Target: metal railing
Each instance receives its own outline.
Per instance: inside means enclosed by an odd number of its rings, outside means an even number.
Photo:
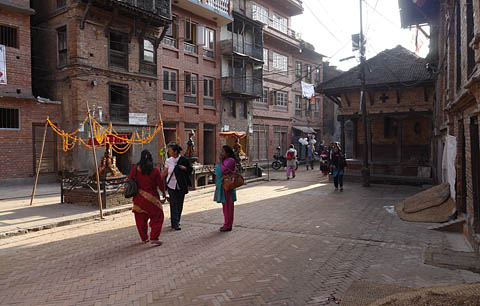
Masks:
[[[172,38],[167,36],[162,40],[162,44],[173,48],[177,48],[177,40],[174,38]]]
[[[223,12],[227,14],[229,14],[229,4],[230,0],[205,0],[205,3],[209,6],[215,9]]]
[[[257,46],[251,43],[244,43],[240,40],[234,36],[233,41],[233,51],[236,52],[250,56],[257,59],[263,60],[263,47],[261,46]]]
[[[240,77],[223,77],[222,80],[222,91],[227,92],[241,94],[245,95],[258,96],[258,97],[262,96],[263,89],[262,82],[257,80],[252,77],[248,78]]]
[[[189,53],[196,54],[197,54],[197,46],[186,42],[184,42],[184,51]]]
[[[285,25],[275,21],[271,20],[269,22],[269,27],[270,27],[286,35],[291,38],[295,39],[296,40],[300,40],[302,36],[301,37],[301,33],[297,32],[294,30],[290,28],[289,28]]]

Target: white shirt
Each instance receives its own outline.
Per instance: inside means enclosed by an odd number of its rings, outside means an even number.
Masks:
[[[174,173],[174,169],[177,164],[180,157],[179,155],[177,158],[175,158],[171,157],[166,160],[166,164],[165,165],[168,170],[167,180],[168,184],[168,188],[175,190],[177,185],[177,181]]]

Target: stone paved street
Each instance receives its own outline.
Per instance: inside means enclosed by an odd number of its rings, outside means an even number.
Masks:
[[[424,265],[422,256],[425,246],[451,248],[453,239],[463,239],[427,229],[428,225],[402,222],[384,208],[420,190],[416,187],[394,186],[374,186],[366,190],[359,185],[347,185],[344,193],[334,192],[333,188],[318,171],[299,172],[295,180],[286,181],[282,180],[248,186],[239,191],[239,200],[235,209],[235,226],[232,232],[219,234],[218,230],[223,220],[221,206],[212,202],[212,194],[202,194],[187,200],[182,221],[182,231],[176,233],[166,226],[161,236],[164,245],[159,247],[140,244],[131,212],[107,217],[106,221],[91,221],[27,234],[0,240],[0,305],[325,305],[330,294],[340,298],[355,279],[416,287],[467,282],[480,281],[480,276],[466,271],[454,271]],[[168,218],[168,205],[164,209]]]

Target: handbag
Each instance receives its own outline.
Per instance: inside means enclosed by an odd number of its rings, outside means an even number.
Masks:
[[[136,167],[134,177],[127,180],[127,181],[124,185],[124,197],[126,198],[130,198],[135,197],[138,193],[138,186],[136,180],[137,173],[138,169]]]
[[[225,191],[230,191],[244,185],[245,181],[242,175],[228,168],[231,172],[228,174],[224,175],[222,181],[222,185]]]

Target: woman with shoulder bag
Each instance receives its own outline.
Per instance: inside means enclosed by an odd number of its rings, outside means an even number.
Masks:
[[[216,188],[214,197],[214,201],[218,203],[222,203],[223,209],[224,221],[224,225],[220,228],[220,232],[224,232],[231,231],[233,226],[234,212],[234,203],[237,199],[236,194],[236,190],[234,189],[227,191],[222,185],[224,176],[234,173],[238,171],[236,167],[235,156],[233,149],[230,146],[226,145],[221,148],[220,161],[215,170],[216,180]]]
[[[165,168],[163,173],[166,178],[168,192],[170,200],[171,228],[177,230],[181,230],[180,223],[181,216],[183,209],[185,195],[188,194],[188,187],[191,186],[191,179],[190,177],[193,171],[192,165],[188,159],[181,155],[182,149],[178,144],[169,144],[169,157],[166,161]]]
[[[163,244],[158,240],[160,235],[164,219],[164,215],[160,198],[157,188],[162,192],[164,198],[166,197],[165,192],[165,184],[161,173],[159,169],[153,166],[153,161],[151,153],[147,150],[141,151],[141,157],[140,162],[133,166],[129,178],[135,180],[138,187],[138,192],[133,198],[134,205],[132,210],[135,216],[136,225],[140,236],[144,244],[148,242],[148,223],[149,219],[151,228],[150,237],[150,243],[159,245]]]

